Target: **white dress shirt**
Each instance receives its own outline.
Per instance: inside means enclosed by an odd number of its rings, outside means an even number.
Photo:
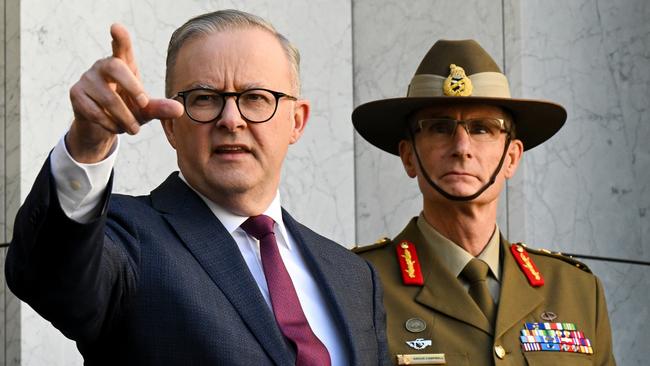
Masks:
[[[333,366],[347,365],[348,361],[345,357],[345,345],[340,330],[336,325],[333,315],[322,292],[294,240],[285,227],[282,216],[279,191],[277,192],[271,204],[263,213],[275,221],[274,230],[281,257],[292,280],[305,315],[312,329],[328,350]],[[77,162],[69,155],[63,137],[51,153],[51,168],[57,188],[57,194],[63,210],[69,218],[81,223],[86,223],[99,215],[101,197],[105,190],[115,161],[119,145],[119,139],[106,159],[101,162],[93,164],[83,164]],[[240,226],[248,217],[238,216],[224,209],[201,194],[188,184],[202,199],[231,235],[237,244],[245,261],[267,304],[272,309],[269,293],[261,261],[259,241],[246,233]],[[181,173],[180,178],[187,184]]]

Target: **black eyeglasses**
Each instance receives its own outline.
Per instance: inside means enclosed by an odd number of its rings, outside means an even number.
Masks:
[[[235,97],[237,107],[243,119],[252,123],[262,123],[270,120],[274,115],[277,109],[279,99],[283,97],[294,101],[298,99],[285,93],[262,88],[254,88],[238,92],[223,92],[208,88],[196,88],[179,92],[172,98],[175,99],[181,96],[187,116],[194,121],[201,123],[209,123],[219,118],[223,110],[225,103],[227,97]]]
[[[490,142],[497,141],[501,133],[509,133],[504,119],[486,117],[484,118],[476,118],[464,120],[458,120],[447,118],[426,118],[414,121],[416,130],[414,132],[423,134],[426,138],[434,143],[446,143],[451,141],[457,130],[458,125],[461,125],[467,132],[471,140],[478,142]]]

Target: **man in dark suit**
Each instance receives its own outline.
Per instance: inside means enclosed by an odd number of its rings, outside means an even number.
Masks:
[[[378,365],[387,362],[381,287],[371,266],[342,247],[301,225],[282,209],[278,190],[281,167],[289,146],[299,139],[309,118],[309,101],[299,99],[298,52],[287,39],[261,18],[238,11],[218,11],[193,18],[172,34],[167,56],[166,99],[150,99],[141,85],[127,30],[117,24],[112,27],[113,56],[97,61],[72,88],[70,94],[75,117],[68,133],[53,150],[17,216],[14,235],[7,258],[6,271],[9,288],[67,336],[76,341],[87,365]],[[111,193],[111,174],[120,132],[137,133],[141,125],[154,118],[161,119],[169,143],[176,151],[180,169],[147,196],[135,197]]]
[[[408,176],[416,179],[422,195],[423,209],[419,216],[411,219],[400,234],[375,245],[356,249],[362,256],[373,263],[384,283],[389,347],[393,362],[399,365],[426,365],[439,364],[480,366],[501,365],[614,365],[609,320],[602,285],[586,266],[570,258],[518,244],[510,244],[500,232],[496,222],[498,199],[507,179],[514,175],[524,152],[552,137],[565,123],[566,112],[562,106],[547,101],[516,99],[510,96],[507,78],[487,52],[474,40],[449,41],[441,40],[434,44],[421,62],[408,88],[408,97],[373,101],[357,107],[352,116],[356,130],[372,144],[400,158]]]

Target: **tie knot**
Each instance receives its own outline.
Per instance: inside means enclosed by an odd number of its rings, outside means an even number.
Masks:
[[[275,222],[271,217],[264,215],[250,216],[240,227],[248,234],[259,240],[260,240],[267,235],[273,233],[273,226]]]
[[[480,281],[485,281],[489,270],[489,267],[487,263],[477,258],[473,258],[464,268],[461,274],[468,282],[473,283]]]

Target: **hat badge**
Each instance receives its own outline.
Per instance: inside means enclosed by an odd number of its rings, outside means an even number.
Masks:
[[[444,95],[449,96],[471,96],[473,89],[471,80],[467,77],[463,68],[454,64],[450,64],[450,74],[445,80],[443,84],[443,91]]]

